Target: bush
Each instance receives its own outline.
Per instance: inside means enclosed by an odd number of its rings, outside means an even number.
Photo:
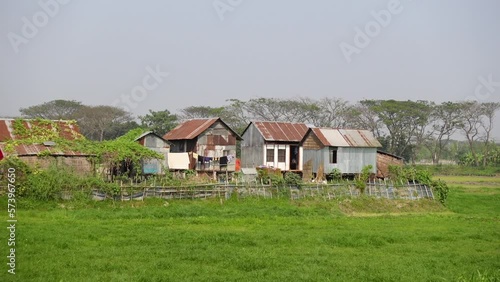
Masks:
[[[52,165],[47,170],[35,171],[31,174],[28,175],[26,182],[26,190],[23,196],[39,200],[56,200],[61,198],[61,192],[67,190],[74,190],[80,181],[76,175],[66,169]]]
[[[368,165],[363,167],[361,172],[358,176],[358,177],[355,181],[355,187],[359,189],[361,194],[365,194],[364,193],[366,187],[366,184],[370,178],[370,176],[372,173],[371,171],[373,167],[372,165]]]
[[[302,183],[302,179],[300,175],[292,172],[286,172],[284,176],[284,183],[289,186],[295,186],[299,188],[300,187]]]
[[[415,181],[421,184],[426,185],[430,187],[435,191],[437,195],[437,199],[443,204],[445,204],[449,192],[449,188],[445,181],[439,180],[432,180],[432,173],[428,170],[421,167],[408,166],[404,167],[398,166],[389,166],[390,176],[393,181],[400,182]]]
[[[342,173],[340,169],[336,168],[335,168],[327,175],[333,180],[338,181],[342,180]]]
[[[7,183],[2,179],[6,179],[9,169],[15,169],[16,196],[22,197],[24,193],[25,193],[27,189],[26,182],[28,175],[32,173],[33,169],[18,158],[14,157],[9,157],[0,161],[0,182]]]
[[[433,180],[430,185],[438,195],[438,200],[444,205],[446,201],[449,192],[449,188],[447,184],[442,180]]]

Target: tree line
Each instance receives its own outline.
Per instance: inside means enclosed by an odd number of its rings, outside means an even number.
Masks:
[[[132,114],[120,108],[109,106],[89,106],[77,101],[56,100],[20,109],[21,114],[26,118],[65,119],[77,120],[83,135],[92,140],[102,140],[113,139],[124,134],[129,130],[139,127],[150,129],[162,135],[170,130],[183,120],[195,118],[221,117],[232,128],[241,133],[251,120],[299,122],[318,127],[349,128],[369,130],[377,137],[383,146],[382,150],[403,157],[410,162],[416,161],[424,153],[431,158],[433,163],[439,163],[443,155],[448,155],[452,140],[461,137],[466,141],[468,151],[459,156],[474,166],[500,164],[500,151],[492,137],[493,123],[495,115],[500,108],[500,103],[467,101],[437,103],[423,100],[412,101],[384,100],[363,100],[353,103],[340,98],[330,97],[315,99],[304,97],[294,98],[254,98],[247,100],[232,99],[226,100],[224,105],[218,107],[204,106],[190,106],[173,113],[166,109],[162,111],[151,111],[143,116],[138,116],[136,120]]]

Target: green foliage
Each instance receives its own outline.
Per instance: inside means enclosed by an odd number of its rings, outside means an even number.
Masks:
[[[449,202],[460,206],[447,213],[445,208],[430,201],[394,201],[369,198],[345,199],[338,201],[296,200],[291,202],[288,198],[230,200],[221,204],[219,200],[181,200],[147,199],[143,201],[89,202],[82,206],[70,201],[48,202],[20,200],[19,218],[23,220],[19,235],[21,247],[17,248],[16,257],[23,258],[23,263],[16,273],[16,279],[22,281],[193,281],[389,281],[498,281],[500,277],[498,269],[498,221],[500,188],[494,187],[477,194],[465,189],[452,189]],[[344,215],[339,208],[342,203],[360,213]],[[0,276],[0,281],[8,281],[11,277],[5,270]],[[7,206],[6,197],[0,197],[0,204]],[[427,206],[431,212],[421,210]],[[349,206],[347,200],[353,200]]]
[[[186,170],[185,172],[185,176],[188,180],[189,179],[195,176],[196,175],[196,171],[194,170],[189,169],[191,170]]]
[[[140,128],[137,128],[130,131],[124,135],[114,140],[108,140],[100,142],[88,141],[86,142],[84,150],[92,154],[96,162],[103,163],[110,167],[113,166],[119,166],[122,161],[132,164],[136,167],[140,167],[141,161],[144,159],[164,159],[163,155],[160,154],[141,145],[134,140],[146,131]]]
[[[175,114],[171,114],[168,110],[159,111],[155,111],[149,110],[149,114],[143,116],[139,116],[142,126],[147,128],[153,131],[161,136],[171,130],[176,126],[178,122],[178,118]]]
[[[54,167],[48,168],[50,169],[35,172],[35,173],[29,175],[26,184],[28,188],[24,194],[20,194],[19,196],[29,197],[38,200],[57,200],[61,198],[61,192],[64,190],[72,190],[73,186],[77,182],[75,177],[73,173],[68,173],[65,170]]]
[[[74,100],[53,100],[39,105],[31,106],[27,108],[22,108],[19,110],[22,115],[27,117],[36,119],[37,118],[52,120],[70,120],[75,119],[75,113],[82,107],[82,103]]]
[[[355,180],[355,187],[359,189],[361,194],[364,194],[365,188],[366,190],[366,185],[372,173],[373,166],[372,165],[368,165],[363,167],[361,172]]]
[[[118,107],[104,105],[90,106],[85,105],[81,107],[76,114],[78,123],[82,133],[89,139],[102,141],[103,140],[108,140],[114,138],[118,135],[123,134],[123,129],[128,130],[132,127],[136,127],[137,125],[134,121],[130,113]],[[113,133],[113,136],[109,133]]]
[[[430,185],[433,189],[438,195],[438,200],[443,204],[445,204],[448,197],[449,192],[449,188],[446,182],[442,180],[433,180]]]
[[[21,196],[25,193],[28,187],[26,184],[27,177],[33,172],[33,169],[27,165],[17,157],[8,157],[0,160],[0,184],[3,179],[7,179],[7,176],[9,168],[15,169],[16,183],[15,182],[16,188],[16,195]]]
[[[336,181],[338,181],[342,180],[342,174],[341,170],[337,168],[333,168],[331,172],[330,171],[329,176],[332,180]]]
[[[470,166],[456,165],[418,165],[415,167],[419,170],[426,170],[430,172],[435,175],[446,175],[467,176],[494,176],[500,174],[500,166],[475,167]]]
[[[262,183],[268,185],[266,184],[270,184],[275,187],[283,187],[285,184],[285,180],[282,175],[281,170],[277,169],[263,168],[259,169],[257,169],[258,174],[257,176],[257,180]]]
[[[397,183],[404,183],[408,181],[408,167],[397,165],[389,165],[388,170],[389,168],[389,179]]]
[[[439,201],[443,204],[445,204],[449,192],[449,188],[446,182],[441,180],[433,180],[431,172],[421,167],[409,166],[389,166],[390,179],[397,182],[405,183],[409,181],[415,181],[418,183],[426,185],[430,187],[437,193],[437,197]]]
[[[111,195],[116,195],[120,192],[120,188],[117,184],[105,182],[102,178],[93,176],[82,176],[77,174],[73,171],[66,167],[53,164],[48,168],[43,170],[33,169],[29,169],[25,172],[21,169],[16,170],[17,184],[16,195],[21,198],[25,198],[40,201],[47,201],[60,200],[63,192],[69,192],[73,195],[79,195],[88,200],[92,190],[96,189]]]
[[[387,128],[390,134],[388,142],[388,152],[405,157],[405,159],[410,159],[412,156],[412,142],[411,144],[412,137],[415,137],[415,133],[418,132],[428,124],[428,119],[432,110],[432,104],[426,101],[415,101],[377,100],[363,100],[360,103],[368,108],[377,115],[379,119]],[[415,139],[420,140],[420,138]]]
[[[87,140],[80,134],[75,131],[64,132],[60,122],[41,119],[36,119],[29,121],[32,125],[30,129],[25,126],[25,121],[21,119],[17,119],[13,121],[13,133],[17,138],[14,140],[9,140],[5,141],[5,151],[9,154],[15,153],[16,146],[21,145],[25,145],[40,144],[49,141],[55,142],[55,146],[51,147],[51,150],[58,152],[71,151],[86,152]],[[45,157],[52,154],[47,149],[39,153],[39,157]],[[75,121],[65,121],[64,123],[69,126],[75,123]],[[69,132],[71,135],[72,140],[68,140],[67,136]]]
[[[302,179],[299,174],[291,172],[286,172],[284,176],[284,183],[288,186],[292,186],[300,188],[300,187],[303,183]]]

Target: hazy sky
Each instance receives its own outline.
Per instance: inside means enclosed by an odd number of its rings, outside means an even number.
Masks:
[[[129,108],[134,114],[145,114],[149,109],[174,111],[192,105],[219,106],[229,98],[276,97],[287,98],[301,96],[319,98],[327,96],[340,97],[353,102],[363,99],[431,100],[435,102],[464,100],[471,97],[479,100],[500,102],[500,1],[430,0],[335,1],[331,0],[206,0],[146,1],[46,0],[34,1],[0,0],[1,33],[0,48],[0,85],[1,101],[0,116],[18,116],[18,109],[56,99],[76,100],[91,105],[116,105]],[[500,120],[497,119],[495,137],[500,140]]]

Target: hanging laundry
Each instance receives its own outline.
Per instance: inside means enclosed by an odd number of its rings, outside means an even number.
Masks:
[[[228,157],[226,156],[224,156],[220,158],[219,163],[221,166],[227,166],[228,161]]]

